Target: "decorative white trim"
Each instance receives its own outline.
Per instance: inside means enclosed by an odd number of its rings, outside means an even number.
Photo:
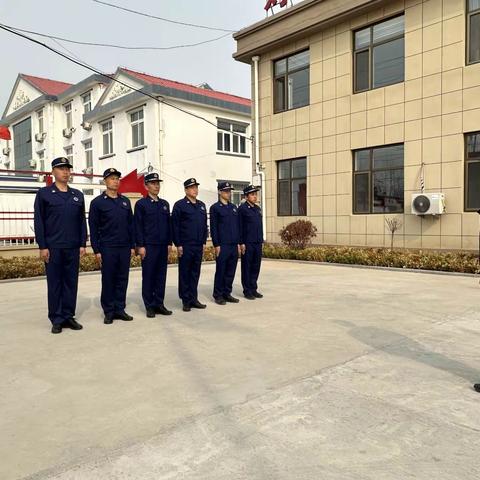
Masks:
[[[27,96],[23,90],[19,90],[15,99],[13,106],[12,105],[13,110],[17,110],[23,106],[31,101],[29,97]]]
[[[109,100],[113,100],[119,97],[127,94],[131,92],[133,90],[132,89],[121,84],[117,83],[116,83],[114,87],[113,87],[109,96]]]

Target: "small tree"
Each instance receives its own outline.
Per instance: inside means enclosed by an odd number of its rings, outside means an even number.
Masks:
[[[316,236],[317,228],[310,221],[304,220],[298,220],[293,222],[281,229],[279,233],[282,243],[290,248],[299,249],[303,249],[310,244],[312,239]]]
[[[391,248],[393,251],[394,243],[394,236],[397,231],[402,228],[403,225],[401,220],[397,217],[393,218],[386,218],[385,221],[387,227],[390,232],[391,236]]]

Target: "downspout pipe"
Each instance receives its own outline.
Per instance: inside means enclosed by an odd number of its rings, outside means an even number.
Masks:
[[[255,174],[259,176],[261,181],[261,199],[263,232],[264,240],[266,240],[266,208],[265,173],[262,169],[262,166],[260,160],[260,140],[259,135],[260,135],[259,92],[259,66],[260,56],[253,56],[252,59],[254,75],[254,152]]]

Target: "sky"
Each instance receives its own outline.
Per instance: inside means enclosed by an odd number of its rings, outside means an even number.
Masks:
[[[19,28],[81,41],[138,46],[166,46],[193,43],[218,37],[223,33],[171,24],[133,14],[96,3],[92,0],[16,0],[0,0],[0,23]],[[223,39],[203,46],[166,51],[133,51],[60,43],[85,62],[107,73],[114,72],[118,65],[170,79],[197,85],[206,82],[214,89],[243,96],[250,97],[250,66],[234,61],[232,55],[236,48],[234,39],[230,35]],[[238,30],[264,18],[264,0],[105,0],[120,6],[179,21],[204,25],[231,30]],[[26,40],[0,29],[0,42],[2,53],[0,60],[0,113],[4,110],[18,73],[23,73],[73,83],[89,76],[90,72]],[[58,50],[63,50],[59,45],[48,39],[40,39]]]

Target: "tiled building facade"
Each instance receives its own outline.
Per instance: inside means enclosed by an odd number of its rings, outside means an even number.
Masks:
[[[318,227],[315,243],[349,245],[390,246],[390,235],[385,222],[387,218],[398,217],[403,225],[394,238],[397,247],[476,250],[478,246],[480,195],[480,136],[474,135],[480,128],[480,40],[480,0],[414,0],[370,1],[306,0],[296,6],[236,33],[238,60],[250,63],[255,56],[259,56],[259,103],[260,155],[258,160],[265,173],[267,238],[277,242],[280,228],[298,218],[308,218]],[[412,215],[411,196],[421,191],[423,185],[425,192],[445,194],[446,213],[433,217]]]

